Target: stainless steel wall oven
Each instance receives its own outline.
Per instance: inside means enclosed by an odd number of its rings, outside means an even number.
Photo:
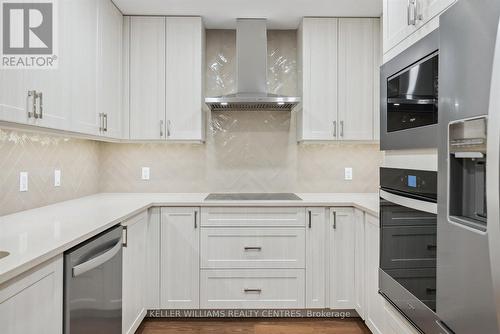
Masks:
[[[381,248],[380,261],[380,293],[417,327],[425,333],[442,333],[443,326],[435,313],[436,309],[437,223],[437,172],[388,168],[380,168],[380,180],[381,184],[380,195]]]

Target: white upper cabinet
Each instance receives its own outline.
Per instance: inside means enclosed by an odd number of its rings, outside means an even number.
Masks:
[[[379,19],[352,18],[341,18],[339,22],[338,72],[338,116],[340,129],[339,134],[341,140],[373,140],[374,136],[374,84],[379,78],[374,76],[374,68],[378,67],[378,63],[379,23]]]
[[[347,140],[373,140],[373,123],[374,91],[373,86],[376,80],[373,69],[378,65],[374,59],[378,59],[376,44],[378,40],[379,28],[378,19],[362,19],[348,18],[339,20],[339,87],[338,94],[340,138]]]
[[[203,140],[203,130],[204,132],[202,105],[203,87],[204,39],[205,35],[201,17],[167,17],[166,23],[166,127],[167,140]]]
[[[101,130],[102,135],[113,138],[122,138],[122,43],[123,17],[121,13],[110,0],[99,0],[99,20],[98,71],[97,110],[99,118],[102,123]]]
[[[197,17],[130,17],[130,34],[124,38],[129,38],[129,63],[129,86],[130,116],[129,121],[130,139],[135,140],[203,140],[204,127],[202,105],[204,46],[204,30],[201,18]]]
[[[130,17],[130,24],[130,92],[130,139],[148,140],[165,138],[165,25],[165,17]]]
[[[336,140],[377,140],[374,113],[378,111],[376,106],[379,59],[379,19],[367,18],[352,19],[348,18],[304,18],[300,28],[298,44],[299,52],[299,87],[302,93],[302,103],[298,111],[298,141],[317,140],[325,141]]]
[[[68,77],[67,82],[60,95],[65,95],[69,100],[68,111],[71,115],[71,130],[77,132],[94,135],[99,135],[100,122],[97,111],[97,79],[98,31],[99,6],[97,0],[69,0],[60,3],[65,8],[66,24],[60,30],[66,30],[67,36],[64,40],[63,50],[67,50],[65,58],[68,62],[67,66],[64,71]]]
[[[28,112],[27,108],[28,104],[28,89],[25,84],[24,79],[26,72],[27,71],[7,69],[0,69],[0,120],[9,122],[22,123],[26,123],[28,120]]]
[[[331,140],[337,138],[337,70],[338,63],[337,59],[338,37],[338,19],[332,18],[304,18],[299,31],[299,61],[302,65],[302,73],[299,88],[302,92],[302,106],[299,112],[299,119],[302,123],[299,129],[299,140]]]
[[[408,38],[410,40],[404,43],[403,47],[397,51],[402,51],[434,29],[440,24],[433,19],[437,17],[450,6],[456,2],[456,0],[384,0],[383,5],[383,45],[384,55],[386,54]],[[427,26],[430,27],[424,31],[421,29]],[[417,33],[417,31],[422,31],[422,33]],[[433,25],[429,22],[434,21]]]

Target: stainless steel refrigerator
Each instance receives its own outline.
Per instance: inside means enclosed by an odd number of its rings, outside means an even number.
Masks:
[[[500,0],[460,0],[440,17],[439,109],[439,141],[437,259],[437,313],[443,324],[456,334],[480,333],[485,334],[500,333],[497,317],[500,307],[500,232],[498,212],[499,172],[500,63],[500,42],[497,43],[500,8]]]

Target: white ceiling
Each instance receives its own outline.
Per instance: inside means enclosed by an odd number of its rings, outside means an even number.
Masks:
[[[268,18],[268,29],[296,29],[302,17],[307,16],[342,16],[379,17],[382,12],[382,0],[113,0],[125,15],[170,15],[193,16],[202,16],[208,29],[230,29],[235,28],[235,18]]]

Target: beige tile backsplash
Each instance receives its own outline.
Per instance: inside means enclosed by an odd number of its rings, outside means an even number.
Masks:
[[[376,192],[378,187],[378,169],[383,158],[378,145],[344,144],[297,144],[295,137],[295,116],[288,113],[272,112],[237,112],[233,113],[214,113],[209,123],[206,144],[101,144],[101,169],[100,190],[106,192]],[[141,167],[151,167],[151,179],[145,182],[140,179]],[[353,181],[344,181],[344,167],[352,167],[354,176]]]
[[[296,144],[295,113],[257,112],[207,113],[207,136],[205,144],[171,144],[159,143],[137,144],[108,143],[0,129],[0,216],[19,211],[42,206],[99,192],[376,192],[378,187],[378,170],[383,158],[378,145],[337,143],[325,144]],[[208,30],[207,35],[207,61],[206,94],[212,96],[235,92],[235,31]],[[296,94],[297,71],[296,66],[296,31],[270,31],[268,37],[268,86],[270,92],[291,95]],[[29,192],[19,192],[19,174],[22,170],[29,172]],[[54,169],[62,169],[62,187],[53,187]],[[145,182],[140,179],[142,166],[151,168],[151,179]],[[353,167],[353,181],[344,181],[344,167]]]
[[[18,211],[25,210],[79,197],[99,192],[99,143],[94,141],[74,139],[35,133],[29,133],[7,130],[0,128],[0,216]],[[19,192],[19,175],[21,171],[28,172],[29,179],[27,192]],[[54,169],[60,169],[62,173],[61,187],[54,187]]]

